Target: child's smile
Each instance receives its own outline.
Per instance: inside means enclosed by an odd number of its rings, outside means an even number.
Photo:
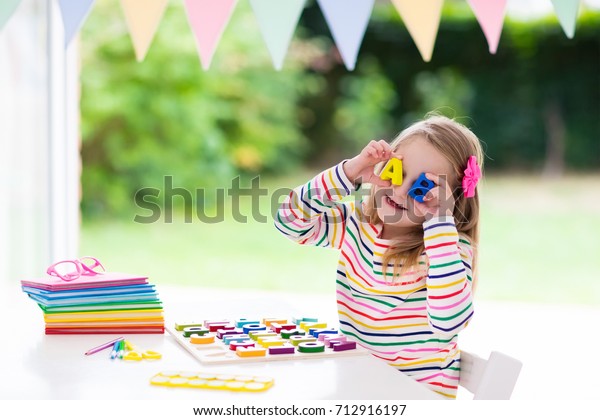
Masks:
[[[402,211],[406,211],[407,209],[405,206],[397,202],[396,199],[392,198],[390,195],[386,195],[384,200],[383,200],[385,204],[386,204],[397,210]]]

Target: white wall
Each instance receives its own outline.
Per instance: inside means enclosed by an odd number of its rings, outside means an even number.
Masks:
[[[0,281],[17,281],[26,277],[43,275],[47,266],[58,259],[76,256],[78,245],[79,215],[79,196],[78,77],[76,44],[65,53],[61,19],[56,2],[52,0],[23,0],[15,13],[0,33]]]

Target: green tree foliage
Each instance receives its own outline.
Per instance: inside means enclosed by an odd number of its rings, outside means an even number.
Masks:
[[[286,62],[284,72],[274,71],[254,17],[245,2],[240,3],[224,36],[209,71],[202,70],[191,30],[181,2],[171,2],[145,60],[140,63],[136,62],[131,41],[120,5],[116,0],[97,2],[84,27],[82,37],[82,109],[83,214],[121,213],[131,209],[135,192],[144,187],[163,189],[165,176],[172,176],[174,186],[191,190],[230,185],[231,179],[241,173],[255,173],[277,169],[281,158],[289,158],[289,165],[299,161],[304,152],[306,143],[301,130],[296,105],[300,97],[315,89],[314,77],[304,71],[305,61],[314,54],[312,47],[299,44]]]

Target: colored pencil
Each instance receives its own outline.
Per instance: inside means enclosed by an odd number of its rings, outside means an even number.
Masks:
[[[89,350],[84,353],[84,355],[90,355],[98,352],[102,350],[110,347],[114,345],[114,343],[123,340],[123,337],[119,337],[106,343],[100,345]]]

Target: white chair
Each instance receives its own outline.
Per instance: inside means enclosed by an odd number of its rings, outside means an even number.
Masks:
[[[487,360],[463,350],[461,352],[461,367],[459,385],[468,391],[473,394],[473,400],[509,400],[520,373],[522,366],[522,362],[516,359],[497,351],[492,351]]]

